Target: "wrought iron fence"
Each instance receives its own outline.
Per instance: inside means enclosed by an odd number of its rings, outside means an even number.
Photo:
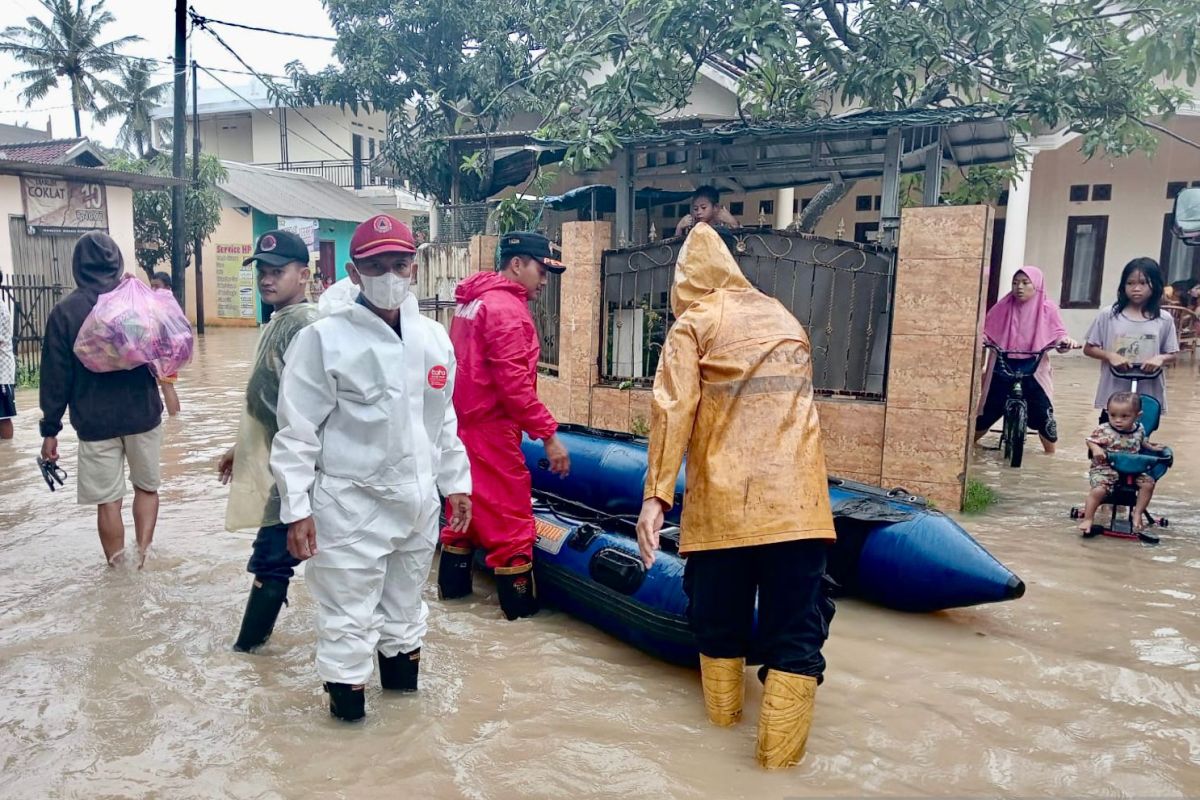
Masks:
[[[559,366],[559,338],[561,307],[561,275],[551,273],[548,277],[548,282],[537,300],[530,305],[540,344],[539,371],[557,375]]]
[[[895,258],[893,250],[781,231],[766,232],[744,229],[733,232],[732,251],[744,274],[755,287],[783,303],[805,327],[811,340],[815,389],[821,394],[883,399]],[[681,241],[665,241],[605,252],[602,269],[602,305],[603,345],[600,368],[602,381],[631,386],[646,386],[652,382],[669,325],[673,322],[670,306],[670,290]]]
[[[437,221],[437,242],[466,242],[476,235],[497,235],[496,220],[492,213],[499,201],[492,201],[455,205],[447,204],[436,206],[433,211]],[[528,203],[535,218],[530,227],[542,233],[555,242],[561,242],[563,223],[580,217],[574,212],[562,212],[540,206],[540,201],[532,200]]]
[[[436,242],[467,242],[474,236],[484,234],[487,230],[489,216],[494,204],[485,203],[453,204],[436,205],[433,210],[436,221]]]
[[[18,383],[34,382],[39,371],[42,346],[47,320],[51,310],[69,289],[59,284],[45,284],[42,276],[17,274],[6,276],[4,285],[0,287],[0,302],[8,302],[13,310],[13,344],[17,365]]]
[[[269,163],[261,163],[254,165],[270,169],[317,176],[330,181],[342,188],[351,189],[361,189],[368,186],[392,186],[396,182],[387,176],[377,173],[369,162],[365,160],[344,159],[340,160],[296,161]]]

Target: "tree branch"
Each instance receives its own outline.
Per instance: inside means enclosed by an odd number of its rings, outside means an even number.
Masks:
[[[1132,119],[1145,127],[1154,130],[1180,142],[1200,150],[1200,143],[1187,138],[1180,135],[1159,124],[1142,119],[1132,118]]]
[[[835,34],[850,51],[854,52],[859,49],[859,40],[857,34],[850,29],[845,18],[838,10],[833,0],[820,0],[820,6],[824,15],[829,23]]]

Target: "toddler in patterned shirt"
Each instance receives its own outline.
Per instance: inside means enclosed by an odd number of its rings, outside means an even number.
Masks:
[[[1091,530],[1096,511],[1119,480],[1118,472],[1108,463],[1107,452],[1140,453],[1147,452],[1154,453],[1161,452],[1162,448],[1148,442],[1145,431],[1139,420],[1142,407],[1140,395],[1130,392],[1121,391],[1111,394],[1106,406],[1107,420],[1094,430],[1086,441],[1092,465],[1088,473],[1090,488],[1079,530],[1086,533]],[[1156,481],[1145,473],[1137,475],[1138,497],[1133,511],[1135,531],[1144,529],[1144,514],[1153,495]]]

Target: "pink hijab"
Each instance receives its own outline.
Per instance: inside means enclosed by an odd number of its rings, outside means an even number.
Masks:
[[[1027,301],[1021,303],[1011,292],[1002,298],[985,316],[984,333],[988,341],[1005,350],[1036,351],[1058,342],[1068,335],[1057,305],[1044,295],[1044,275],[1038,267],[1025,266],[1019,272],[1024,273],[1034,286],[1035,295]]]
[[[986,340],[1005,350],[1034,352],[1060,341],[1068,335],[1058,306],[1044,295],[1044,274],[1038,267],[1025,266],[1018,270],[1029,278],[1035,289],[1035,295],[1024,303],[1016,299],[1011,292],[998,301],[985,317],[984,332]],[[1053,397],[1052,369],[1049,358],[1044,358],[1033,376],[1052,401]],[[989,360],[979,405],[981,411],[986,398],[992,376],[994,355],[989,352]]]

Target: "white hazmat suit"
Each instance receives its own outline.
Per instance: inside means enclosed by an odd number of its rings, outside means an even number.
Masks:
[[[323,681],[352,685],[364,684],[372,672],[375,651],[388,658],[420,648],[427,626],[428,609],[420,594],[432,563],[438,532],[439,490],[446,495],[471,492],[469,461],[457,434],[457,422],[452,401],[455,372],[454,350],[442,326],[420,314],[415,297],[410,296],[401,308],[400,335],[372,311],[354,301],[326,305],[327,316],[298,333],[287,352],[278,405],[279,431],[272,445],[271,464],[281,495],[281,522],[290,523],[313,516],[319,550],[307,563],[304,576],[318,607],[317,668]]]

